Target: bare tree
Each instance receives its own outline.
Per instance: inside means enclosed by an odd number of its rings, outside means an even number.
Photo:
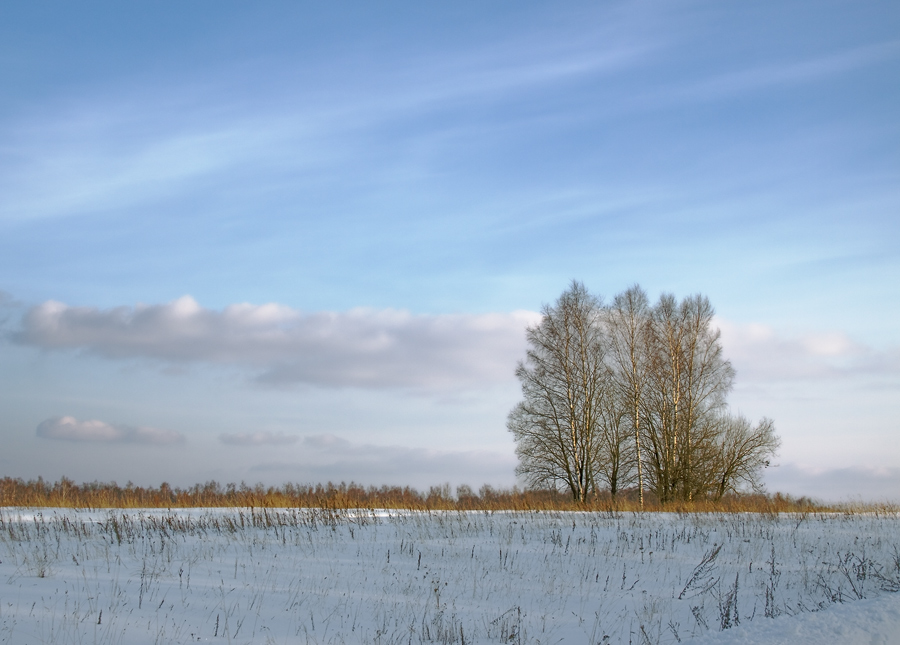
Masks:
[[[525,361],[519,364],[515,374],[521,383],[524,400],[513,409],[508,418],[508,427],[515,437],[520,464],[516,472],[525,478],[529,485],[537,487],[568,488],[575,500],[584,501],[596,490],[595,465],[600,447],[598,433],[602,412],[601,405],[608,386],[609,372],[605,362],[601,302],[587,291],[583,284],[573,281],[568,290],[562,294],[554,306],[544,306],[541,324],[526,330],[529,347]]]
[[[674,499],[690,500],[697,494],[707,492],[703,483],[694,479],[718,430],[711,421],[726,404],[726,396],[732,385],[734,372],[729,362],[724,359],[718,330],[711,327],[714,312],[706,297],[694,296],[677,303],[673,295],[663,294],[652,312],[648,338],[650,349],[650,394],[647,407],[647,436],[652,447],[653,487],[658,498],[664,502]]]
[[[691,499],[696,495],[708,492],[708,488],[701,478],[695,481],[695,473],[703,473],[702,465],[721,430],[707,420],[717,418],[717,413],[727,406],[726,398],[732,387],[735,373],[729,361],[725,360],[720,341],[720,331],[711,327],[714,311],[706,296],[696,295],[685,299],[680,305],[681,317],[685,330],[683,338],[683,351],[685,359],[684,408],[684,424],[685,435],[682,479],[683,483],[682,496]]]
[[[677,485],[678,421],[681,410],[683,390],[681,386],[684,366],[681,348],[681,327],[678,320],[677,305],[673,296],[664,294],[652,311],[647,339],[648,345],[650,387],[645,407],[646,417],[645,434],[648,440],[648,458],[651,468],[651,487],[659,500],[666,503],[671,498]]]
[[[678,302],[671,294],[662,295],[656,305],[650,308],[646,294],[636,285],[616,297],[608,309],[579,282],[573,282],[553,306],[545,306],[540,324],[527,330],[529,350],[515,372],[522,385],[523,399],[510,413],[507,426],[515,438],[519,464],[517,471],[531,487],[565,488],[580,502],[603,487],[615,497],[623,488],[637,483],[641,505],[647,488],[663,503],[706,496],[718,498],[743,486],[758,487],[760,472],[780,445],[771,420],[764,419],[754,428],[742,417],[728,416],[726,397],[732,386],[735,372],[723,354],[719,331],[712,326],[714,311],[707,298],[697,295]]]
[[[636,467],[636,454],[631,425],[628,418],[628,401],[618,395],[610,368],[609,384],[600,403],[600,414],[597,432],[598,437],[596,442],[597,450],[594,461],[595,480],[598,486],[607,489],[614,500],[621,490],[634,483]]]
[[[715,477],[713,492],[715,498],[720,499],[727,492],[738,492],[742,485],[757,491],[761,490],[760,478],[762,470],[770,465],[770,460],[780,446],[781,440],[775,433],[773,420],[764,418],[754,427],[746,418],[740,415],[724,417],[721,421],[721,431],[714,473]]]
[[[649,372],[647,345],[647,332],[650,310],[647,295],[637,284],[615,297],[608,315],[612,364],[614,371],[617,396],[623,403],[624,412],[632,434],[640,507],[644,506],[644,481],[641,440],[643,407]]]

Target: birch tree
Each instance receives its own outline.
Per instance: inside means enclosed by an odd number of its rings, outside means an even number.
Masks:
[[[702,472],[711,445],[720,429],[715,425],[716,414],[723,409],[734,378],[734,370],[723,355],[719,332],[711,326],[714,311],[706,298],[701,296],[688,297],[679,304],[671,294],[663,294],[652,310],[648,332],[650,383],[646,418],[653,477],[653,489],[660,501],[665,502],[675,499],[691,500],[697,494],[706,492],[706,487],[696,473]]]
[[[647,338],[650,308],[646,293],[637,284],[616,296],[608,314],[610,341],[616,396],[621,400],[626,420],[630,427],[634,451],[634,460],[640,507],[644,506],[644,481],[641,437],[644,400],[649,374]]]
[[[595,466],[601,445],[598,434],[603,400],[608,394],[609,373],[605,360],[601,301],[588,293],[583,284],[574,281],[553,306],[544,306],[540,324],[527,330],[528,349],[525,361],[519,364],[515,374],[522,385],[523,399],[509,414],[508,428],[514,434],[519,465],[516,472],[534,487],[567,488],[576,501],[585,501],[591,493],[596,491]]]

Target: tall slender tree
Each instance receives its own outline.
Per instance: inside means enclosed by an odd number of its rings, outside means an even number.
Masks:
[[[608,314],[610,343],[616,395],[624,404],[625,417],[629,423],[634,444],[634,456],[640,507],[644,506],[644,481],[641,436],[645,392],[649,376],[647,338],[650,310],[647,295],[637,284],[615,297]]]
[[[650,352],[651,401],[647,408],[647,435],[652,448],[653,488],[659,500],[665,502],[675,499],[689,500],[705,489],[695,479],[713,436],[718,430],[714,422],[715,416],[725,405],[726,396],[732,385],[734,372],[729,362],[723,357],[718,331],[711,328],[713,309],[705,297],[693,296],[678,303],[672,294],[663,294],[652,310],[648,337]]]
[[[544,306],[541,324],[526,330],[529,347],[525,361],[519,364],[516,374],[522,385],[523,399],[509,415],[508,427],[515,437],[519,462],[517,472],[532,486],[567,487],[576,501],[585,501],[596,488],[595,465],[599,444],[598,432],[603,398],[607,396],[608,374],[603,341],[602,306],[600,300],[589,293],[583,284],[573,281],[568,290],[562,294],[554,306]]]

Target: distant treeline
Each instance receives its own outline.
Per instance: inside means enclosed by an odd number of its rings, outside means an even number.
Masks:
[[[431,487],[427,492],[400,486],[367,487],[353,483],[301,484],[285,484],[279,487],[241,484],[223,484],[213,481],[184,488],[173,487],[164,482],[158,488],[98,482],[77,484],[66,477],[54,483],[40,479],[27,481],[8,477],[0,479],[0,507],[60,507],[94,509],[105,508],[181,508],[214,507],[324,508],[339,509],[364,508],[369,509],[527,511],[553,510],[640,511],[636,490],[625,490],[614,500],[608,495],[597,495],[583,503],[575,502],[569,494],[551,490],[499,489],[486,485],[476,491],[468,486],[458,486],[454,493],[448,485]],[[726,496],[719,500],[704,499],[664,504],[645,499],[643,511],[728,512],[797,512],[847,510],[817,503],[807,498],[794,498],[783,495],[746,494]]]

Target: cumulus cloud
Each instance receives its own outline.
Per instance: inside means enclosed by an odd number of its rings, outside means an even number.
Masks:
[[[110,424],[99,420],[92,420],[80,421],[70,416],[64,416],[45,420],[37,426],[36,432],[37,436],[49,439],[80,442],[129,443],[154,444],[160,445],[167,444],[180,443],[184,441],[184,436],[174,431],[144,426],[136,427]]]
[[[721,331],[725,354],[736,367],[741,381],[762,381],[767,382],[804,379],[837,378],[862,375],[880,376],[892,374],[900,376],[900,352],[897,348],[879,351],[857,342],[842,332],[814,333],[790,337],[778,333],[774,328],[759,324],[736,324],[720,318],[714,321]]]
[[[484,450],[448,450],[392,445],[380,445],[352,442],[331,433],[304,437],[301,445],[303,449],[296,460],[264,462],[251,467],[251,471],[262,473],[276,473],[313,481],[354,481],[364,484],[410,484],[419,488],[446,482],[476,484],[489,483],[493,485],[510,486],[515,483],[514,471],[517,461],[512,450],[507,453]]]
[[[243,446],[284,445],[294,444],[299,440],[299,436],[282,433],[277,433],[261,431],[253,433],[221,434],[219,437],[220,442],[225,444]]]
[[[526,326],[539,321],[539,313],[521,311],[505,314],[414,315],[400,310],[355,309],[344,312],[304,313],[279,304],[234,304],[220,311],[203,308],[188,295],[166,304],[106,309],[70,306],[50,300],[27,311],[21,329],[13,336],[17,342],[47,349],[77,349],[112,359],[150,358],[171,363],[202,362],[250,367],[259,382],[276,385],[291,383],[372,388],[458,389],[511,380],[516,361],[524,355]]]

